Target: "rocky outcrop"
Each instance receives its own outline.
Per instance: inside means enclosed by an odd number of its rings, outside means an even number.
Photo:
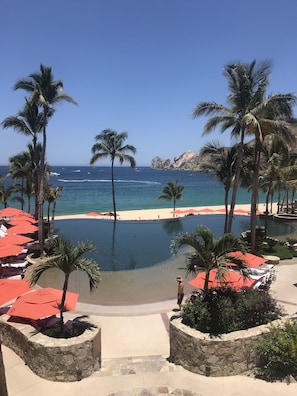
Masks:
[[[196,152],[192,151],[188,151],[186,152],[185,152],[179,156],[174,158],[172,162],[170,159],[163,159],[158,156],[154,158],[153,159],[151,163],[151,168],[156,169],[165,169],[188,170],[197,170],[199,165],[202,161],[201,157]]]

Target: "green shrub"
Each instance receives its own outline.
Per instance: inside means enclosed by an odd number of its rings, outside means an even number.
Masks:
[[[295,378],[297,378],[297,322],[291,322],[287,321],[283,326],[272,326],[271,331],[261,335],[256,344],[256,348],[258,353],[258,361],[256,373],[257,376],[269,381],[282,380],[291,375]]]
[[[261,244],[261,246],[258,246],[257,249],[256,254],[260,256],[263,255],[274,255],[280,257],[281,260],[286,259],[290,259],[293,257],[293,253],[291,249],[287,246],[282,243],[278,242],[272,247],[266,244]]]
[[[200,297],[192,298],[185,303],[182,315],[182,322],[186,325],[202,332],[216,335],[249,328],[268,323],[280,317],[282,313],[280,309],[268,293],[258,291],[254,289],[238,292],[230,288],[218,288],[208,290]]]

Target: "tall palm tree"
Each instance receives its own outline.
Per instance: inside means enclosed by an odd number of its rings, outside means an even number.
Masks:
[[[23,200],[21,196],[18,196],[14,194],[17,192],[18,192],[18,190],[15,186],[11,185],[10,186],[6,186],[3,181],[3,177],[1,175],[0,177],[0,203],[3,203],[5,209],[6,208],[7,208],[9,202],[18,202],[21,204],[23,204]]]
[[[178,180],[175,181],[177,182],[172,181],[168,182],[163,188],[162,191],[162,195],[158,196],[158,200],[162,200],[173,201],[173,218],[176,206],[176,201],[179,200],[183,199],[183,194],[184,186],[180,185],[178,185]]]
[[[268,78],[270,71],[271,65],[268,61],[261,63],[257,69],[255,60],[250,64],[235,63],[227,65],[224,69],[224,74],[227,79],[230,92],[227,99],[229,107],[213,102],[202,102],[195,106],[193,113],[194,118],[203,115],[215,115],[209,119],[204,128],[203,134],[207,134],[220,125],[222,133],[231,127],[231,135],[239,138],[238,154],[237,158],[232,196],[228,222],[227,232],[231,232],[233,217],[240,177],[240,171],[243,155],[243,148],[249,123],[249,115],[251,110],[258,105],[260,99],[262,98],[268,84]]]
[[[7,129],[8,128],[12,128],[16,131],[24,135],[32,137],[32,151],[31,155],[32,167],[32,171],[34,176],[35,194],[38,190],[37,186],[38,184],[37,174],[36,170],[38,165],[38,156],[36,159],[34,155],[37,153],[37,145],[38,133],[42,132],[43,124],[43,119],[44,117],[37,104],[25,98],[25,104],[23,109],[15,116],[9,116],[2,122],[2,126]],[[37,200],[35,197],[35,213],[37,214],[38,211]]]
[[[89,242],[80,242],[76,247],[68,240],[62,237],[59,237],[53,240],[52,244],[53,255],[49,257],[39,259],[39,263],[35,266],[30,274],[29,280],[31,285],[35,285],[38,281],[41,275],[47,270],[53,268],[59,268],[65,275],[61,302],[59,307],[60,313],[60,320],[61,332],[63,332],[64,321],[63,314],[65,310],[65,302],[69,279],[71,273],[77,270],[85,272],[88,275],[90,291],[92,291],[97,288],[100,282],[100,269],[96,262],[93,260],[82,257],[84,254],[94,250],[95,246]]]
[[[126,132],[119,133],[116,131],[110,129],[106,129],[96,136],[95,139],[98,142],[93,145],[91,150],[93,155],[89,163],[92,165],[98,160],[110,157],[111,163],[112,193],[113,209],[114,220],[117,221],[116,212],[115,190],[114,179],[114,163],[117,158],[121,166],[125,161],[130,163],[131,168],[135,168],[136,164],[134,157],[126,153],[130,152],[136,155],[136,148],[130,144],[123,145],[124,141],[127,139],[128,135]]]
[[[222,146],[218,143],[212,142],[214,143],[208,143],[200,149],[200,154],[202,158],[206,158],[206,161],[201,163],[198,169],[204,172],[213,174],[218,181],[223,184],[225,192],[224,196],[225,216],[224,233],[228,232],[227,231],[228,215],[229,193],[233,182],[234,176],[235,166],[237,155],[237,146],[233,146],[232,148],[227,148]]]
[[[35,104],[42,109],[43,118],[42,121],[42,153],[37,167],[38,183],[37,201],[38,211],[37,215],[38,223],[38,236],[41,246],[41,256],[43,253],[44,230],[43,217],[43,207],[44,199],[43,195],[44,187],[45,160],[47,143],[47,127],[49,119],[53,115],[55,110],[54,106],[65,101],[76,104],[75,100],[70,96],[63,92],[63,82],[54,80],[51,67],[48,67],[41,64],[39,72],[30,74],[28,78],[21,79],[15,83],[14,90],[22,89],[30,93],[29,103]]]
[[[192,234],[184,233],[179,234],[171,243],[171,250],[173,254],[177,254],[180,248],[186,245],[192,248],[190,252],[187,255],[186,269],[188,273],[196,274],[197,269],[203,269],[206,273],[205,277],[204,290],[208,290],[208,284],[210,272],[212,269],[216,269],[218,274],[218,278],[223,279],[228,269],[227,263],[235,260],[234,258],[228,257],[227,254],[234,251],[246,252],[246,246],[243,240],[239,236],[231,234],[224,234],[221,238],[216,239],[212,231],[202,225],[200,225],[194,230]],[[244,263],[240,260],[235,261],[239,266],[244,267]]]

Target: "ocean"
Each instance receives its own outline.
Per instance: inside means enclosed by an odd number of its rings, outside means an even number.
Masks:
[[[158,201],[158,196],[162,194],[162,188],[170,181],[175,181],[184,186],[183,199],[177,202],[177,207],[205,206],[224,205],[224,186],[218,182],[213,175],[198,172],[175,170],[155,170],[148,167],[139,167],[135,169],[123,166],[115,168],[115,188],[117,211],[143,209],[172,208],[172,201]],[[53,188],[57,186],[63,187],[61,197],[57,200],[56,215],[84,214],[93,211],[106,212],[113,211],[111,189],[111,167],[89,166],[51,166],[52,175],[49,181]],[[240,189],[238,193],[237,204],[250,204],[250,193],[245,189]],[[0,166],[0,174],[5,175],[8,167]],[[265,201],[264,195],[260,196],[260,203]],[[18,206],[14,202],[11,206]]]

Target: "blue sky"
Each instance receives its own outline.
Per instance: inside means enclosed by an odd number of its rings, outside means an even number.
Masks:
[[[227,145],[232,144],[229,133],[216,131],[206,136],[201,137],[206,118],[192,119],[191,113],[196,103],[212,100],[225,105],[228,89],[222,70],[225,65],[235,61],[247,62],[269,59],[273,61],[273,66],[268,93],[285,92],[297,93],[296,19],[297,9],[297,0],[284,0],[278,3],[267,0],[251,0],[247,2],[238,0],[60,0],[3,0],[1,4],[0,45],[1,58],[0,89],[0,122],[6,117],[17,113],[23,107],[25,92],[13,90],[13,85],[19,79],[39,70],[40,63],[52,67],[55,79],[63,81],[65,91],[78,102],[78,106],[65,103],[60,105],[48,126],[48,142],[47,159],[50,165],[88,165],[91,157],[91,148],[95,141],[94,137],[106,128],[128,133],[127,143],[134,145],[137,149],[136,160],[138,166],[150,165],[152,158],[156,156],[172,159],[188,150],[198,151],[205,143],[215,140]],[[0,129],[1,154],[0,165],[7,165],[9,157],[25,150],[29,139],[11,130],[4,130]],[[97,165],[110,165],[109,161],[101,161]]]

